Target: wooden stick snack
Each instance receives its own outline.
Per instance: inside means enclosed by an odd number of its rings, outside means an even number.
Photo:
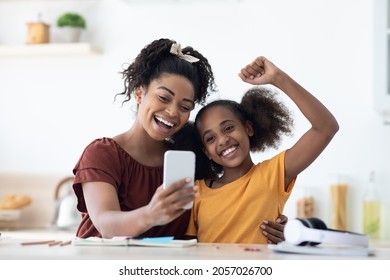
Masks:
[[[346,213],[347,191],[347,185],[344,183],[337,183],[339,184],[335,184],[331,185],[332,210],[331,228],[339,230],[346,230],[347,228]]]

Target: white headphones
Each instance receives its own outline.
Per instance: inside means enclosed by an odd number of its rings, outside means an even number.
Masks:
[[[292,219],[287,222],[284,229],[284,234],[286,242],[300,246],[310,245],[314,246],[323,243],[334,244],[346,246],[368,247],[369,241],[368,235],[361,234],[352,232],[329,229],[323,221],[317,218],[309,218],[305,219],[298,218]]]

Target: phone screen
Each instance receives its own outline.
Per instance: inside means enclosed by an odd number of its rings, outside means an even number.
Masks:
[[[169,150],[165,152],[164,159],[164,180],[163,184],[164,188],[169,186],[171,184],[183,179],[187,178],[191,178],[191,181],[182,187],[192,187],[194,183],[195,167],[195,156],[194,152],[190,151]],[[193,206],[191,202],[190,204],[186,205],[185,209],[189,209]]]

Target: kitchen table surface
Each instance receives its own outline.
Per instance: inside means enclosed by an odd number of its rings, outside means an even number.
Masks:
[[[131,260],[202,260],[254,260],[258,259],[269,260],[300,260],[313,259],[320,260],[324,259],[329,260],[341,259],[350,260],[390,260],[390,245],[382,242],[370,247],[375,250],[375,254],[371,256],[351,255],[347,256],[335,255],[312,255],[275,252],[264,245],[224,244],[213,244],[199,243],[194,246],[181,248],[152,247],[132,246],[79,246],[72,244],[61,246],[58,244],[50,247],[48,244],[34,245],[24,245],[21,243],[49,240],[53,240],[65,242],[74,239],[73,232],[22,231],[14,232],[2,232],[0,239],[0,259],[17,260],[27,260],[32,259],[41,260],[45,259],[70,260],[81,260],[85,259],[92,260],[98,259],[105,260]]]

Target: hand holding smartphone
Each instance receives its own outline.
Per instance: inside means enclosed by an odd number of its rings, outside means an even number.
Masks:
[[[169,185],[183,179],[187,178],[191,178],[191,181],[183,186],[183,188],[192,188],[194,184],[195,166],[195,156],[194,152],[190,151],[169,150],[165,152],[164,159],[164,166],[163,175],[164,179],[163,184],[164,188],[169,187]],[[183,207],[186,209],[191,209],[193,204],[192,202]],[[183,197],[184,200],[187,197]]]

